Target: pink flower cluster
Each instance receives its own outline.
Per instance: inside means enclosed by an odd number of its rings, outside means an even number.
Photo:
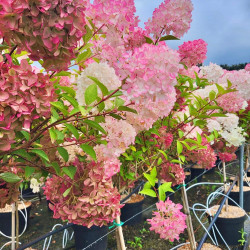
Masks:
[[[121,153],[125,152],[125,151],[129,145],[134,143],[136,135],[136,132],[134,128],[127,122],[123,120],[118,120],[114,118],[110,117],[106,117],[105,119],[105,123],[101,123],[101,124],[108,134],[106,138],[104,138],[108,141],[107,147],[112,153],[115,156],[119,157]]]
[[[192,151],[184,150],[183,153],[185,156],[187,161],[196,162],[204,168],[209,169],[215,167],[215,163],[217,159],[216,156],[216,155],[213,149],[207,141],[203,136],[202,141],[202,145],[207,147],[203,149],[193,150]]]
[[[0,33],[9,44],[13,43],[18,46],[19,51],[24,50],[28,51],[30,59],[35,60],[44,59],[43,67],[49,70],[53,70],[57,71],[62,70],[66,70],[70,62],[75,56],[75,50],[77,46],[77,43],[85,33],[85,13],[84,13],[88,0],[39,0],[35,1],[17,0],[5,0],[0,2]]]
[[[154,218],[146,220],[151,224],[150,230],[160,234],[160,238],[167,240],[170,240],[172,243],[175,239],[179,240],[179,235],[185,231],[183,230],[187,227],[185,223],[186,215],[181,212],[180,210],[182,209],[182,205],[173,203],[169,198],[165,201],[166,202],[161,201],[156,204],[158,211],[153,213],[153,217]]]
[[[239,92],[240,96],[243,98],[247,101],[250,99],[250,87],[249,89],[250,83],[250,72],[244,70],[240,70],[238,71],[228,71],[219,79],[218,84],[222,85],[222,86],[226,87],[228,83],[227,80],[229,80],[232,84],[232,88],[236,88]]]
[[[36,73],[34,69],[28,64],[27,60],[22,60],[20,66],[14,65],[10,62],[6,63],[0,62],[0,104],[0,135],[1,139],[0,144],[0,151],[4,151],[9,150],[15,139],[15,131],[20,130],[23,128],[29,129],[31,121],[40,117],[49,115],[50,109],[50,102],[54,100],[54,90],[52,85],[49,81],[49,77],[41,73]]]
[[[237,158],[235,154],[233,153],[223,152],[222,154],[220,151],[219,156],[219,158],[224,162],[229,162],[235,160]]]
[[[242,98],[238,92],[232,92],[225,94],[220,97],[217,99],[218,105],[226,111],[231,113],[238,112],[241,108],[242,110],[243,105],[245,100]]]
[[[248,63],[247,65],[246,63],[245,69],[246,71],[250,71],[250,63]]]
[[[154,10],[152,18],[148,20],[145,24],[145,28],[147,32],[153,34],[155,38],[160,37],[164,35],[170,35],[171,33],[175,36],[179,38],[181,37],[189,30],[192,19],[192,14],[193,6],[191,0],[165,0],[159,7]]]
[[[177,184],[182,184],[185,179],[185,174],[183,169],[179,164],[167,163],[166,163],[161,166],[161,170],[159,174],[159,177],[160,179],[165,181],[166,182],[172,182],[172,186],[179,185]]]
[[[163,126],[158,129],[159,135],[160,136],[156,135],[153,136],[157,139],[158,143],[162,143],[165,147],[165,149],[167,149],[172,145],[173,139],[173,134],[169,133],[166,132],[166,128],[168,127],[164,126]]]
[[[135,15],[136,9],[134,4],[134,0],[94,0],[93,4],[92,4],[88,10],[88,15],[92,20],[97,27],[101,27],[103,24],[106,27],[112,27],[123,34],[129,31],[133,31],[133,27],[138,26],[139,19]],[[105,27],[103,30],[105,31]]]
[[[51,201],[50,207],[54,213],[54,218],[60,218],[63,220],[67,220],[71,223],[77,224],[89,227],[93,225],[99,226],[106,225],[114,220],[120,213],[120,196],[117,189],[113,187],[111,180],[107,181],[104,177],[104,169],[93,162],[88,164],[76,161],[77,171],[74,178],[75,183],[77,183],[77,188],[73,186],[69,194],[65,197],[61,196],[67,189],[71,187],[71,180],[68,176],[64,176],[64,178],[60,178],[55,175],[47,180],[44,193],[45,193],[47,200]]]
[[[179,49],[178,51],[180,55],[181,61],[182,62],[188,67],[190,67],[203,63],[203,62],[206,58],[207,48],[207,44],[204,40],[200,39],[197,40],[185,42],[181,45],[180,44]]]

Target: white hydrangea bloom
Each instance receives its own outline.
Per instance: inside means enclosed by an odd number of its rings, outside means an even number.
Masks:
[[[215,84],[211,85],[208,85],[204,87],[206,88],[196,90],[192,93],[196,96],[199,96],[204,99],[208,97],[209,97],[209,93],[212,91],[216,91],[214,92],[218,93],[218,90]]]
[[[219,122],[213,119],[208,119],[207,122],[207,127],[209,132],[213,132],[213,130],[220,131],[222,130],[222,127]]]
[[[31,188],[33,193],[38,193],[40,191],[40,187],[44,184],[42,180],[40,179],[39,183],[38,180],[35,178],[31,178],[30,183],[30,188]]]
[[[115,70],[106,63],[100,63],[94,62],[94,63],[87,65],[89,66],[85,69],[83,71],[76,81],[77,85],[76,98],[79,104],[81,105],[85,105],[85,101],[84,94],[88,86],[92,85],[94,83],[93,80],[89,79],[88,76],[91,76],[96,78],[106,86],[109,91],[114,90],[121,86],[121,82],[118,77],[115,73]],[[101,91],[98,86],[98,96],[101,97],[102,95]]]
[[[211,63],[207,66],[204,66],[200,67],[200,73],[204,78],[208,79],[209,82],[213,82],[217,83],[220,77],[224,74],[224,71],[219,65]]]
[[[227,145],[230,146],[234,146],[239,147],[245,140],[245,133],[244,133],[242,128],[238,126],[239,122],[239,118],[237,115],[233,114],[227,113],[227,117],[218,117],[211,119],[208,120],[207,125],[209,132],[212,132],[214,129],[219,132],[220,135],[227,141]]]
[[[238,147],[244,143],[245,141],[245,133],[244,135],[243,130],[241,127],[237,127],[229,131],[223,131],[221,134],[222,137],[228,142],[228,146],[234,146]]]

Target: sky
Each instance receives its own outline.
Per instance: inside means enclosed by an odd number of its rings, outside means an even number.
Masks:
[[[227,64],[229,65],[248,62],[250,63],[250,0],[192,0],[194,8],[192,15],[192,21],[190,30],[182,37],[180,41],[171,41],[167,44],[174,49],[178,49],[179,45],[186,41],[192,41],[200,38],[207,42],[208,48],[207,58],[203,64],[207,65],[211,62],[218,64]],[[140,26],[144,28],[144,22],[148,20],[148,18],[152,16],[153,10],[164,0],[135,0],[136,9],[140,20]]]

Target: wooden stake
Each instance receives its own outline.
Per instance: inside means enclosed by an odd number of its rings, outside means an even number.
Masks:
[[[183,208],[186,215],[187,215],[186,220],[188,235],[190,243],[191,250],[196,250],[196,242],[193,228],[192,221],[190,213],[188,201],[187,196],[185,185],[185,183],[183,180],[183,186],[181,190],[182,197],[183,201]]]
[[[224,185],[224,189],[225,195],[227,191],[226,188],[227,188],[226,181],[226,167],[225,162],[222,162],[223,168],[223,177]],[[225,211],[228,212],[228,199],[226,199],[225,206]]]
[[[12,203],[12,217],[11,224],[12,222],[11,227],[11,250],[15,250],[15,203]]]
[[[18,206],[18,202],[16,202],[15,205],[16,219],[15,217],[16,221],[16,248],[18,248],[19,244],[19,217]]]
[[[122,227],[121,226],[118,226],[116,231],[117,233],[116,232],[117,238],[117,245],[119,245],[118,250],[126,250],[126,248],[123,234],[122,229]],[[120,216],[117,216],[116,219],[116,223],[119,225],[121,223],[120,220]]]

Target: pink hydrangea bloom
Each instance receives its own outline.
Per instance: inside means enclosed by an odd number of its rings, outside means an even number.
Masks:
[[[133,31],[134,27],[138,26],[139,19],[135,15],[136,9],[134,4],[134,0],[94,0],[93,4],[89,7],[88,11],[88,15],[92,20],[97,27],[105,26],[103,30],[105,31],[105,27],[114,27],[118,31],[122,33],[126,33],[128,29],[129,30]]]
[[[250,71],[250,63],[248,63],[247,65],[246,63],[245,69],[246,71]]]
[[[169,92],[175,92],[171,87],[177,84],[176,76],[177,76],[179,69],[183,67],[183,66],[179,64],[180,59],[178,53],[168,48],[168,47],[163,41],[157,46],[150,44],[145,44],[140,47],[135,49],[133,54],[123,63],[122,68],[125,70],[124,75],[130,77],[126,80],[126,84],[123,85],[124,94],[128,100],[132,100],[137,104],[145,100],[154,102],[163,101],[167,103],[166,96]],[[158,55],[157,57],[154,55]]]
[[[166,182],[172,182],[172,186],[174,186],[178,184],[182,184],[185,179],[185,174],[183,168],[178,164],[168,163],[166,163],[161,166],[161,170],[159,174],[160,179],[165,181]]]
[[[0,3],[0,31],[6,42],[18,45],[18,50],[25,50],[30,53],[29,57],[33,60],[44,59],[43,67],[49,70],[60,70],[67,69],[71,59],[75,57],[75,48],[77,47],[77,43],[85,33],[85,7],[89,0],[54,0],[56,1],[46,0],[29,1],[23,0],[9,0]]]
[[[238,92],[232,92],[225,94],[217,99],[218,105],[224,109],[226,111],[231,113],[238,112],[241,108],[242,110],[243,105],[245,100],[242,98]]]
[[[0,62],[0,104],[0,132],[1,136],[0,147],[0,151],[5,151],[10,149],[10,144],[14,142],[15,136],[15,131],[21,130],[22,128],[29,129],[31,121],[38,118],[40,116],[48,116],[50,113],[50,102],[55,99],[53,86],[49,81],[49,77],[41,73],[36,73],[34,69],[28,64],[27,60],[22,60],[20,65],[14,65],[10,62],[6,63]]]
[[[247,101],[250,99],[250,87],[249,89],[250,83],[250,72],[244,70],[240,70],[238,71],[228,71],[219,79],[218,84],[222,85],[222,86],[226,87],[228,83],[227,80],[229,80],[232,84],[232,88],[236,88],[239,92],[240,96],[243,98]]]
[[[179,240],[179,235],[185,231],[183,230],[187,227],[185,223],[186,215],[181,212],[180,210],[182,209],[182,205],[173,203],[169,198],[165,201],[166,202],[161,201],[156,204],[158,211],[153,213],[153,217],[154,218],[146,220],[151,224],[150,230],[160,234],[160,238],[167,240],[169,240],[173,242],[175,239]]]
[[[206,148],[202,149],[189,151],[187,150],[183,150],[183,154],[185,155],[187,161],[196,162],[204,168],[209,169],[215,167],[215,163],[217,159],[214,151],[210,145],[207,141],[203,136],[201,145],[206,146]]]
[[[189,30],[191,21],[192,21],[192,15],[191,13],[193,9],[192,1],[188,0],[165,0],[159,7],[154,10],[152,18],[148,20],[145,24],[145,28],[147,32],[153,34],[155,38],[165,35],[170,35],[171,33],[175,36],[179,38],[181,37]]]
[[[233,153],[223,152],[222,154],[220,151],[219,156],[219,158],[224,162],[229,162],[235,160],[237,158],[235,154]]]
[[[62,194],[71,186],[71,180],[68,176],[64,176],[64,178],[60,178],[55,175],[47,180],[44,193],[46,197],[52,204],[50,206],[54,213],[54,218],[60,218],[63,220],[67,220],[71,223],[82,225],[89,227],[93,225],[99,226],[106,225],[114,220],[120,213],[120,196],[117,189],[113,188],[112,181],[104,179],[104,169],[100,167],[100,165],[93,162],[89,164],[76,161],[74,166],[77,166],[77,171],[74,178],[78,185],[72,188],[70,193],[64,198]]]
[[[100,124],[106,131],[107,133],[106,139],[108,143],[107,148],[111,151],[113,155],[118,156],[125,151],[130,144],[133,144],[135,139],[136,133],[135,129],[127,122],[123,120],[118,120],[114,118],[110,117],[106,117],[105,122]]]
[[[198,64],[203,63],[203,62],[206,58],[207,48],[207,44],[204,40],[200,39],[197,40],[185,42],[183,44],[179,46],[179,50],[178,51],[180,55],[181,59],[182,62],[189,67],[191,67]]]

